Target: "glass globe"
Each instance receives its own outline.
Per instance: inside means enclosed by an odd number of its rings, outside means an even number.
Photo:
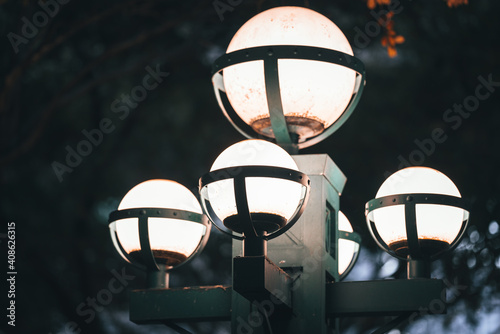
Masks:
[[[306,189],[300,184],[289,180],[269,177],[247,177],[245,181],[246,187],[246,195],[250,214],[256,230],[268,232],[273,232],[283,227],[294,214],[304,198]],[[220,154],[214,162],[211,168],[211,172],[224,168],[246,166],[270,166],[298,170],[296,163],[287,152],[275,144],[262,140],[253,139],[239,142],[229,147]],[[238,213],[236,205],[234,186],[234,179],[231,178],[210,183],[201,190],[201,195],[210,202],[212,208],[217,216],[229,230],[241,233],[243,229],[239,222]],[[234,170],[235,176],[242,170],[237,168]]]
[[[290,132],[297,134],[300,141],[319,134],[335,122],[345,110],[353,94],[356,74],[353,70],[331,63],[301,59],[278,59],[279,80],[283,110]],[[253,47],[279,45],[292,45],[318,47],[340,51],[353,56],[352,49],[343,33],[334,23],[324,16],[309,9],[298,7],[277,7],[258,14],[243,25],[234,36],[227,49],[227,53]],[[223,77],[225,90],[230,103],[237,114],[258,133],[269,137],[273,136],[267,102],[264,75],[263,60],[257,60],[238,64],[225,68]]]
[[[350,265],[359,249],[359,244],[351,240],[339,238],[338,241],[338,255],[339,253],[338,262],[338,270],[339,276],[342,276],[347,269]],[[338,230],[348,232],[353,232],[352,226],[347,218],[343,212],[339,211],[338,216]]]
[[[157,264],[173,267],[185,262],[198,248],[203,237],[207,232],[207,227],[199,223],[178,219],[154,217],[149,217],[148,222],[150,246]],[[126,194],[119,205],[118,210],[123,210],[137,208],[161,208],[181,210],[202,214],[201,207],[196,198],[187,188],[175,181],[156,179],[143,182],[137,185]],[[115,247],[119,250],[118,241],[130,258],[140,263],[142,259],[139,253],[141,249],[139,235],[138,218],[126,218],[115,221],[110,225],[113,238],[115,242]],[[116,231],[116,241],[112,231]]]
[[[468,212],[461,208],[451,206],[435,204],[420,203],[415,205],[416,217],[416,227],[421,251],[424,257],[429,257],[447,250],[459,234]],[[461,198],[460,192],[452,181],[444,174],[434,169],[425,167],[408,167],[393,174],[384,182],[377,193],[376,198],[393,195],[419,193],[448,195]],[[377,231],[381,238],[399,257],[406,258],[409,252],[407,238],[405,212],[405,204],[377,208],[370,213],[368,219],[374,222]]]

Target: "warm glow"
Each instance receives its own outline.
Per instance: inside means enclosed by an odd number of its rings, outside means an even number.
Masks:
[[[147,181],[137,185],[128,192],[122,200],[117,210],[122,210],[136,208],[165,208],[189,211],[202,214],[201,208],[195,196],[186,188],[180,184],[173,181],[156,179]],[[149,235],[151,247],[153,251],[165,251],[177,254],[180,259],[189,257],[197,248],[203,236],[206,232],[206,227],[201,224],[184,220],[161,218],[149,218]],[[118,240],[127,253],[140,250],[138,227],[138,218],[129,218],[116,221],[115,226],[117,232]]]
[[[302,140],[318,134],[335,122],[346,108],[353,94],[356,72],[342,66],[318,61],[291,59],[281,59],[278,64],[282,103],[285,116],[302,119],[294,125],[292,119],[287,119],[291,131],[297,132]],[[353,56],[353,53],[348,41],[340,29],[326,17],[309,9],[298,7],[277,7],[258,14],[243,25],[235,35],[228,46],[227,53],[251,47],[274,45],[294,45],[318,47],[340,51]],[[223,73],[225,89],[231,104],[239,116],[258,132],[269,136],[269,129],[262,129],[263,120],[269,117],[264,79],[263,61],[253,61],[226,67]]]
[[[376,198],[392,195],[412,193],[421,193],[440,194],[461,197],[460,192],[452,181],[444,174],[436,170],[425,167],[408,167],[393,174],[384,182],[377,193]],[[438,240],[451,244],[457,236],[463,223],[465,213],[463,209],[444,205],[426,204],[416,204],[416,218],[418,238]],[[375,224],[377,230],[381,237],[388,245],[394,242],[407,239],[406,234],[404,204],[375,209],[370,215]]]
[[[251,213],[267,213],[277,215],[289,220],[296,210],[305,193],[302,185],[292,181],[275,178],[250,177],[246,179],[246,186],[249,209]],[[211,171],[229,167],[242,166],[274,166],[298,170],[296,163],[287,152],[275,144],[262,140],[245,140],[231,146],[222,152],[212,165]],[[233,179],[214,182],[210,184],[202,191],[202,195],[209,200],[217,216],[223,221],[228,217],[237,214],[233,183]]]
[[[348,267],[352,260],[356,252],[358,251],[359,245],[353,241],[344,239],[339,239],[338,248],[339,257],[338,258],[338,271],[339,275],[342,275]],[[338,230],[348,232],[353,232],[352,226],[346,216],[339,210],[338,217]]]

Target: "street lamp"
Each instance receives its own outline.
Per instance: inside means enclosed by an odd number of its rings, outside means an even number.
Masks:
[[[132,188],[123,198],[119,205],[118,210],[111,213],[109,218],[111,235],[115,248],[125,261],[147,270],[149,287],[168,287],[168,276],[167,271],[176,268],[185,263],[202,250],[207,242],[211,225],[207,221],[196,198],[187,188],[176,182],[168,180],[155,179],[143,182]]]
[[[347,316],[399,316],[375,332],[383,334],[441,297],[445,289],[443,280],[429,278],[429,262],[458,244],[466,227],[469,214],[457,188],[444,174],[429,168],[418,167],[401,170],[386,180],[373,200],[367,202],[365,211],[369,229],[379,246],[394,256],[408,261],[408,279],[349,282],[342,281],[356,262],[361,239],[340,209],[340,198],[347,178],[327,154],[297,155],[298,150],[316,144],[337,130],[348,118],[357,104],[364,86],[364,65],[355,57],[345,37],[335,24],[316,12],[300,7],[279,7],[262,12],[243,25],[233,38],[225,54],[214,62],[212,80],[219,105],[233,126],[248,138],[227,148],[215,160],[209,172],[199,179],[199,189],[203,211],[220,231],[231,236],[233,261],[232,286],[195,287],[178,289],[146,289],[132,291],[129,318],[136,323],[164,323],[182,333],[187,333],[174,322],[231,320],[232,333],[305,333],[326,334],[338,327],[338,319]],[[182,264],[203,248],[211,225],[204,220],[199,204],[188,190],[174,182],[155,180],[138,185],[126,195],[117,211],[110,214],[112,237],[118,251],[127,261],[145,266],[152,277],[149,287],[168,287],[157,275]],[[153,198],[142,200],[144,193]]]
[[[377,244],[388,253],[398,258],[408,261],[408,278],[429,277],[430,273],[429,264],[431,260],[435,259],[458,244],[461,239],[466,228],[470,212],[466,208],[466,202],[462,199],[459,191],[453,182],[444,174],[434,169],[425,167],[408,167],[393,174],[383,183],[377,193],[376,198],[366,203],[366,212],[368,227]]]
[[[288,153],[277,145],[263,140],[251,139],[234,144],[222,152],[213,164],[210,172],[200,178],[200,193],[204,210],[215,226],[225,233],[220,225],[221,221],[225,227],[232,231],[231,237],[243,242],[243,255],[233,258],[233,290],[250,300],[264,300],[275,297],[291,308],[291,277],[267,257],[267,241],[283,234],[292,227],[302,214],[307,204],[310,186],[310,181],[307,175],[299,171],[296,163]],[[281,290],[281,295],[275,292]]]
[[[232,238],[245,240],[245,255],[266,255],[266,241],[284,233],[296,222],[305,208],[307,201],[310,182],[306,174],[299,172],[295,162],[287,152],[278,146],[266,141],[253,139],[240,142],[233,145],[222,152],[214,162],[209,173],[200,178],[200,193],[204,210],[217,228],[221,221],[225,227],[236,233],[243,234],[239,237],[231,233]]]
[[[216,60],[213,66],[213,83],[218,102],[225,115],[242,134],[249,138],[259,137],[273,140],[291,152],[310,146],[324,139],[338,129],[347,119],[354,109],[361,95],[364,85],[364,65],[354,56],[348,41],[340,29],[326,17],[310,9],[286,6],[274,8],[258,14],[243,25],[234,36],[227,49],[227,53]]]

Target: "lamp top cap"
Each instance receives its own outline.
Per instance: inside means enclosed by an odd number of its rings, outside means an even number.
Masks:
[[[310,9],[301,7],[289,6],[282,6],[273,8],[260,13],[255,16],[245,23],[237,32],[228,46],[227,53],[242,49],[253,47],[271,45],[299,45],[325,48],[340,51],[348,54],[353,55],[352,49],[347,39],[340,29],[329,19],[323,15]]]
[[[152,179],[140,183],[128,191],[120,203],[118,210],[137,208],[165,208],[189,211],[202,214],[201,206],[192,192],[184,186],[174,181],[161,179]]]
[[[460,193],[458,189],[451,179],[441,172],[432,168],[418,166],[420,167],[407,167],[396,172],[386,179],[379,189],[376,195],[376,198],[387,196],[411,193],[425,193],[446,195],[458,197],[461,197]]]
[[[243,166],[272,166],[298,170],[297,165],[293,159],[284,149],[273,143],[259,139],[249,139],[241,141],[230,146],[221,153],[214,162],[211,168],[211,171],[224,168]]]

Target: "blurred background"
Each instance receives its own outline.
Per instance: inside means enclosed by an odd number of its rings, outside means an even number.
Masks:
[[[422,316],[400,331],[404,333],[500,333],[500,130],[500,36],[500,2],[483,0],[459,1],[445,0],[399,1],[370,0],[248,1],[91,0],[1,1],[0,12],[1,39],[0,48],[0,224],[2,276],[7,272],[6,224],[16,222],[16,328],[9,327],[2,313],[1,333],[172,333],[164,326],[138,326],[128,321],[128,290],[145,286],[145,275],[119,259],[110,240],[107,218],[128,190],[140,182],[154,178],[172,179],[196,191],[198,179],[225,148],[243,138],[224,117],[217,104],[211,82],[211,64],[226,48],[237,29],[258,12],[280,5],[299,5],[316,10],[336,23],[350,41],[355,55],[366,64],[367,82],[360,104],[342,128],[323,142],[301,153],[328,153],[349,179],[341,198],[341,209],[364,240],[359,259],[347,280],[402,278],[405,266],[378,249],[368,232],[364,216],[364,203],[373,198],[385,178],[408,163],[432,167],[448,175],[473,206],[467,233],[458,248],[433,264],[433,276],[448,279],[449,314]],[[231,240],[213,229],[207,247],[198,258],[171,274],[171,287],[223,284],[231,285]],[[342,333],[369,333],[388,320],[381,318],[349,318],[341,320]],[[118,271],[129,276],[123,289],[104,302],[93,302]],[[70,151],[81,149],[87,133],[104,127],[106,131],[81,159],[67,157]],[[149,72],[159,72],[158,85],[137,100],[129,98]],[[229,333],[228,323],[181,324],[195,333]],[[418,143],[428,142],[437,128],[443,129],[446,140],[424,150]],[[1,301],[6,302],[7,285],[2,282]],[[479,85],[481,94],[490,93],[483,99],[475,98]],[[465,104],[462,114],[452,111]],[[390,23],[376,29],[379,20]],[[395,10],[388,18],[389,5]]]

